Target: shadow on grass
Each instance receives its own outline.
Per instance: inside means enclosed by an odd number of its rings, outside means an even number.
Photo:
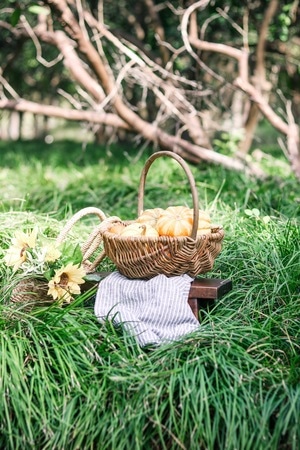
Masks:
[[[84,166],[98,164],[105,159],[105,163],[114,165],[119,163],[124,164],[131,157],[133,158],[138,152],[132,145],[128,144],[116,145],[114,144],[108,147],[103,145],[92,143],[82,144],[78,142],[74,142],[69,140],[55,141],[51,144],[47,144],[41,140],[28,140],[24,141],[0,141],[0,146],[1,158],[0,167],[17,168],[22,163],[29,163],[37,160],[46,165],[51,165],[59,167],[66,167],[71,163],[75,165]]]

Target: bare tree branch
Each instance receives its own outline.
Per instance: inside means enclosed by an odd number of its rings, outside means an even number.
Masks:
[[[266,77],[265,60],[265,48],[269,27],[276,12],[278,7],[278,0],[271,0],[265,13],[258,35],[258,41],[256,49],[256,64],[254,72],[254,77],[252,77],[252,82],[255,87],[262,95],[267,100],[271,87],[271,83],[267,81]],[[247,119],[245,123],[244,132],[244,138],[240,144],[240,151],[245,154],[250,150],[253,139],[254,132],[259,121],[260,109],[256,102],[251,101],[251,102]]]
[[[216,152],[212,144],[215,130],[226,129],[225,118],[230,116],[234,108],[233,99],[238,92],[240,109],[244,113],[246,104],[252,104],[252,111],[257,111],[287,138],[287,153],[294,171],[300,179],[299,131],[294,119],[291,104],[286,104],[286,119],[278,114],[265,95],[264,86],[268,80],[265,71],[265,44],[268,29],[279,0],[270,0],[261,28],[257,51],[256,81],[250,74],[248,32],[250,7],[245,9],[242,19],[243,28],[230,17],[230,8],[216,9],[217,14],[205,15],[204,24],[199,24],[200,12],[213,3],[208,0],[191,1],[186,9],[176,8],[169,1],[158,5],[152,0],[143,0],[144,11],[148,11],[149,29],[156,29],[157,47],[147,51],[144,40],[137,45],[138,36],[114,33],[105,23],[105,9],[99,9],[101,20],[97,20],[84,6],[83,0],[44,0],[40,3],[48,6],[50,13],[47,19],[38,17],[35,24],[22,16],[17,28],[4,21],[5,33],[9,33],[18,42],[32,41],[36,52],[36,60],[47,69],[64,65],[73,89],[58,84],[56,74],[51,84],[56,87],[56,92],[68,102],[68,108],[26,100],[25,96],[5,74],[1,74],[0,109],[38,114],[111,126],[132,134],[157,148],[163,148],[179,153],[191,162],[206,161],[213,164],[220,164],[230,169],[245,171],[263,177],[261,170],[237,153],[232,157]],[[219,17],[227,22],[242,42],[240,47],[206,39],[212,24]],[[180,42],[168,42],[159,15],[161,8],[168,8],[178,25]],[[231,77],[225,76],[211,64],[208,55],[221,56]],[[55,49],[55,57],[45,58],[49,45]],[[225,111],[220,125],[220,103]],[[33,75],[24,82],[33,83]],[[218,95],[220,100],[218,105],[214,101]],[[15,46],[10,56],[16,54]],[[183,71],[177,70],[181,63]],[[138,16],[133,19],[137,25]]]
[[[257,76],[255,85],[249,82],[248,75],[248,53],[244,50],[237,49],[224,44],[204,41],[196,36],[195,27],[191,28],[188,38],[191,45],[199,50],[213,52],[222,54],[234,59],[238,62],[238,75],[234,82],[235,87],[241,89],[250,99],[254,108],[261,112],[273,126],[287,137],[289,159],[296,175],[300,178],[300,157],[299,134],[299,129],[291,118],[291,110],[289,110],[289,123],[285,122],[274,110],[269,104],[264,94],[264,89],[266,84],[265,73],[264,50],[268,27],[278,7],[278,0],[271,0],[268,7],[267,12],[262,24],[260,31],[260,37],[257,50]],[[203,4],[206,0],[200,0],[185,11],[187,21],[190,13]],[[251,122],[256,126],[257,118],[257,112],[250,111]],[[251,136],[253,136],[253,124],[251,124]],[[249,148],[249,142],[247,142],[247,148]]]
[[[0,99],[0,109],[23,112],[30,112],[34,114],[60,118],[72,121],[83,121],[98,124],[108,125],[117,128],[129,130],[129,126],[115,114],[101,112],[77,110],[73,109],[68,109],[64,107],[58,107],[50,105],[46,105],[25,100],[26,99],[20,99],[16,100]]]

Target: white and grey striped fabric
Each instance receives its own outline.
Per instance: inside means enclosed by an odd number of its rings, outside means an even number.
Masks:
[[[191,283],[194,279],[187,275],[177,276],[169,278],[164,275],[159,275],[149,280],[135,279],[128,279],[118,272],[114,272],[100,282],[97,292],[94,309],[96,316],[100,322],[106,319],[112,320],[114,324],[123,324],[126,330],[135,336],[138,342],[142,347],[151,344],[155,345],[177,340],[186,335],[198,329],[200,325],[188,304],[188,297]]]

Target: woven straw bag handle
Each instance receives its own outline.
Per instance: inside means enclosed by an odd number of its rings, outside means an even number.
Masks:
[[[141,174],[139,187],[138,198],[138,216],[143,212],[144,208],[144,199],[145,183],[147,174],[151,165],[157,158],[166,156],[172,158],[178,162],[181,166],[185,172],[187,176],[189,181],[192,194],[193,204],[193,225],[191,233],[191,238],[195,240],[197,235],[198,224],[199,216],[199,206],[198,195],[196,187],[194,178],[190,169],[186,162],[178,155],[172,152],[168,151],[161,151],[155,153],[149,157],[145,164]]]
[[[86,241],[81,247],[81,249],[83,256],[83,263],[86,267],[89,272],[95,271],[94,270],[105,256],[105,252],[103,251],[97,256],[93,262],[87,261],[97,249],[102,241],[102,237],[100,231],[101,223],[91,232]],[[74,225],[83,217],[90,214],[94,214],[99,217],[100,221],[104,221],[106,218],[106,216],[102,210],[98,208],[94,207],[87,207],[80,210],[74,215],[69,220],[61,231],[56,240],[57,245],[63,242]]]

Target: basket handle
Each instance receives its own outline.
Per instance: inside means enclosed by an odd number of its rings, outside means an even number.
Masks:
[[[143,212],[144,206],[144,197],[145,185],[146,177],[150,167],[155,160],[160,157],[166,156],[172,158],[178,162],[181,166],[185,172],[187,176],[189,181],[192,194],[193,204],[193,225],[191,233],[191,238],[195,240],[197,235],[198,224],[199,216],[199,206],[198,195],[194,178],[192,173],[189,167],[182,157],[170,151],[161,151],[153,154],[149,157],[145,164],[141,174],[140,179],[138,197],[138,216]]]
[[[88,263],[88,270],[89,272],[93,271],[105,256],[105,252],[103,250],[92,263],[87,261],[90,256],[96,251],[100,244],[102,240],[102,236],[100,232],[100,225],[98,225],[89,235],[86,242],[81,246],[81,250],[83,255],[83,263]],[[65,239],[67,235],[73,226],[83,217],[90,214],[94,214],[99,217],[100,221],[104,221],[106,218],[106,216],[102,210],[98,208],[94,207],[87,207],[80,210],[69,219],[61,231],[56,240],[56,244],[61,244]]]

